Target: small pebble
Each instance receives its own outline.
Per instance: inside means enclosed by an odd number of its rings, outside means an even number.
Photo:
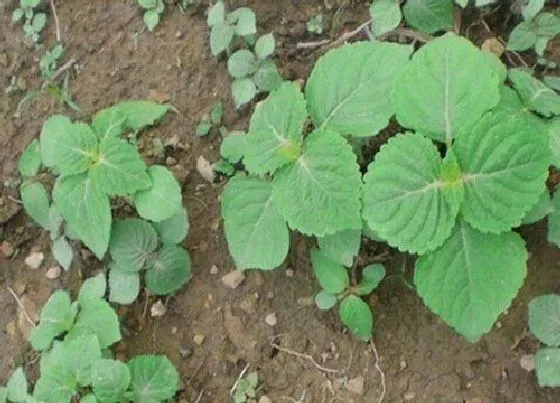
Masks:
[[[267,299],[273,299],[275,295],[273,291],[268,291],[266,295]]]
[[[217,274],[218,274],[219,270],[217,266],[216,265],[212,265],[210,269],[210,274],[214,275]]]
[[[228,274],[222,277],[221,280],[222,284],[229,288],[234,289],[235,289],[245,280],[245,276],[242,272],[235,270],[233,270]]]
[[[265,318],[265,323],[269,325],[270,326],[275,326],[277,323],[277,317],[276,313],[269,313]]]
[[[203,156],[199,156],[198,160],[197,161],[197,170],[202,177],[209,183],[213,183],[214,179],[214,171],[211,163]]]
[[[534,357],[532,354],[526,354],[521,356],[520,360],[520,364],[521,368],[522,368],[528,372],[532,372],[535,368]]]
[[[177,160],[173,157],[170,156],[166,158],[166,165],[168,166],[172,166],[176,164],[177,162]]]
[[[405,401],[409,401],[414,399],[416,395],[415,394],[414,392],[406,392],[403,397]]]
[[[7,241],[3,241],[0,246],[0,249],[3,255],[8,258],[12,256],[14,252],[14,248],[11,243],[10,243]]]
[[[46,271],[46,275],[47,279],[54,280],[60,277],[61,275],[61,268],[58,266],[52,266]]]
[[[294,270],[289,268],[287,269],[286,269],[285,273],[287,277],[293,277],[294,275]]]
[[[171,334],[173,335],[177,334],[178,329],[176,328],[178,327],[173,326],[171,329]]]
[[[271,399],[267,396],[264,395],[263,397],[262,395],[258,402],[259,403],[273,403]]]
[[[151,306],[151,316],[154,317],[159,317],[163,316],[166,312],[166,308],[164,304],[159,300]]]
[[[401,360],[400,363],[400,370],[402,371],[406,369],[407,368],[407,364],[405,360]]]
[[[357,377],[353,378],[348,381],[347,389],[351,392],[355,394],[361,395],[363,392],[364,383],[364,379],[362,375]]]
[[[202,334],[195,334],[193,338],[193,342],[197,345],[199,346],[202,345],[205,339],[205,336]]]
[[[41,252],[31,252],[25,259],[25,263],[29,268],[34,269],[38,269],[42,265],[44,258],[44,254]]]

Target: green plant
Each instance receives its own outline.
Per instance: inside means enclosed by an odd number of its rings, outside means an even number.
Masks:
[[[257,372],[250,372],[247,376],[242,379],[240,379],[235,390],[234,397],[234,403],[244,403],[251,399],[256,398],[256,391],[258,387],[259,381]]]
[[[204,115],[197,126],[196,133],[197,136],[205,136],[209,134],[213,127],[217,127],[221,125],[223,114],[223,106],[221,102],[217,102],[213,107],[209,115]]]
[[[51,80],[53,74],[56,68],[58,60],[62,58],[64,51],[64,47],[60,44],[56,44],[51,50],[47,50],[44,56],[40,59],[39,64],[42,74],[43,80],[47,81]]]
[[[138,4],[144,9],[146,10],[143,17],[144,22],[149,31],[152,32],[158,24],[160,20],[160,15],[165,11],[165,5],[163,0],[138,0]]]
[[[306,22],[307,31],[311,33],[318,34],[322,34],[324,29],[323,20],[323,16],[322,14],[318,14],[313,16]]]
[[[529,329],[545,347],[541,348],[536,354],[534,359],[536,372],[538,381],[541,387],[560,387],[560,295],[549,294],[535,298],[529,303]]]
[[[146,166],[136,148],[120,137],[126,131],[136,132],[160,119],[169,110],[167,106],[144,101],[125,101],[97,113],[90,125],[80,122],[72,122],[67,117],[59,115],[52,116],[44,123],[39,140],[34,140],[23,153],[19,168],[24,179],[20,191],[25,210],[32,219],[51,233],[55,258],[67,269],[72,262],[72,250],[66,238],[79,239],[101,260],[109,248],[113,260],[110,283],[138,287],[138,271],[145,268],[150,270],[146,275],[147,286],[156,294],[166,294],[180,287],[190,276],[190,260],[187,253],[175,245],[182,242],[188,230],[187,214],[182,205],[181,189],[171,172],[163,166]],[[134,205],[140,217],[153,223],[137,219],[118,221],[112,224],[110,197],[120,197]],[[52,203],[41,180],[44,176],[40,166],[48,168],[56,177],[52,193]],[[111,296],[116,300],[123,301],[122,291],[112,291]],[[125,271],[130,275],[117,277],[116,273]],[[128,288],[128,299],[136,294]]]
[[[211,51],[214,56],[218,56],[225,51],[229,52],[233,41],[236,36],[244,39],[247,44],[254,44],[254,36],[257,32],[256,27],[256,17],[254,12],[245,6],[237,9],[232,12],[226,13],[224,2],[220,0],[208,11],[207,23],[211,30],[210,35],[210,43]]]
[[[42,12],[36,12],[36,10],[40,5],[40,0],[20,0],[20,7],[15,9],[12,15],[12,21],[15,23],[23,20],[23,29],[26,36],[34,42],[38,42],[40,38],[40,35],[46,24],[46,14]]]
[[[106,282],[104,273],[86,281],[81,287],[77,301],[71,302],[69,294],[65,291],[57,291],[53,293],[41,311],[40,324],[31,332],[31,341],[33,349],[42,353],[40,363],[40,376],[34,386],[33,394],[29,394],[27,382],[23,369],[19,367],[11,377],[5,389],[0,388],[0,401],[44,403],[68,403],[77,398],[82,402],[137,402],[144,401],[157,402],[166,401],[175,395],[179,379],[178,373],[171,362],[165,356],[151,355],[137,355],[126,363],[113,359],[109,348],[115,343],[121,340],[118,317],[113,309],[103,298],[106,292]]]

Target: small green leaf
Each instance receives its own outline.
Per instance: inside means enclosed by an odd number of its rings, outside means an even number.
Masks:
[[[153,125],[155,122],[163,117],[169,109],[169,106],[156,103],[155,102],[139,100],[122,101],[112,107],[114,115],[125,119],[124,128],[136,131],[140,130],[147,126]]]
[[[17,22],[18,22],[23,18],[24,14],[24,10],[21,8],[15,8],[12,15],[12,22],[16,23]],[[0,399],[1,402],[3,400],[1,399]]]
[[[8,399],[13,402],[20,403],[18,402],[24,403],[26,402],[27,392],[27,380],[22,368],[20,366],[11,376],[7,383],[7,387]]]
[[[104,273],[101,273],[96,276],[88,279],[83,283],[80,289],[78,300],[80,304],[85,304],[89,300],[99,300],[103,298],[106,292],[107,285]]]
[[[399,1],[393,0],[374,0],[369,9],[372,21],[371,28],[372,35],[376,37],[392,31],[400,25],[402,17]]]
[[[92,368],[92,389],[98,399],[103,402],[108,401],[112,402],[117,401],[122,401],[124,394],[128,388],[131,379],[131,375],[128,367],[125,363],[109,359],[96,360]]]
[[[557,91],[560,91],[560,77],[550,76],[544,76],[543,79],[543,81],[548,87],[553,89]]]
[[[22,202],[26,213],[38,224],[45,229],[49,228],[49,208],[50,210],[48,195],[43,185],[37,182],[24,182],[21,186],[20,191]]]
[[[541,196],[537,202],[525,215],[522,221],[523,225],[531,224],[539,221],[546,217],[548,214],[553,212],[553,208],[551,198],[548,189],[546,189],[542,192]]]
[[[255,96],[257,92],[256,86],[254,82],[251,78],[241,78],[233,81],[232,86],[232,93],[235,103],[237,110],[243,105],[251,101]]]
[[[522,51],[530,48],[534,46],[537,41],[538,36],[534,29],[534,25],[529,22],[522,22],[516,26],[511,33],[507,45],[507,49],[515,51]]]
[[[143,19],[148,31],[152,32],[155,28],[159,22],[159,14],[154,10],[149,10],[144,13]]]
[[[197,126],[195,134],[198,136],[207,136],[212,128],[212,124],[210,121],[206,120],[201,120]]]
[[[214,56],[217,56],[224,51],[227,50],[233,38],[235,32],[235,28],[225,22],[218,22],[213,25],[211,30],[210,37],[210,43],[211,51]]]
[[[560,347],[560,295],[551,294],[537,297],[532,300],[529,304],[529,317],[528,322],[530,331],[543,343],[551,347]]]
[[[98,401],[95,396],[95,395],[91,393],[82,397],[81,396],[79,403],[98,403]],[[34,402],[26,402],[29,403],[36,403]],[[39,403],[38,401],[37,403]]]
[[[208,26],[211,27],[219,23],[223,23],[225,18],[225,7],[223,2],[222,1],[218,1],[215,5],[211,7],[208,13],[207,22]]]
[[[179,380],[179,376],[173,365],[165,356],[147,355],[137,355],[128,362],[131,378],[130,385],[133,397],[131,400],[138,402],[152,402],[166,400],[172,398],[175,394]]]
[[[261,60],[265,59],[273,53],[275,49],[275,39],[273,34],[271,33],[259,37],[255,45],[255,53],[257,57]]]
[[[362,278],[359,284],[357,293],[360,295],[367,295],[371,293],[379,284],[385,276],[386,272],[384,266],[380,264],[372,264],[365,267],[362,271]]]
[[[214,104],[210,113],[210,120],[213,125],[218,125],[221,123],[223,116],[223,106],[222,102],[216,102],[218,103]]]
[[[43,164],[48,167],[52,167],[58,163],[56,156],[59,139],[62,137],[66,138],[72,135],[74,130],[74,126],[68,117],[60,115],[53,115],[46,120],[43,125],[40,136],[41,155]]]
[[[153,165],[149,167],[148,171],[152,184],[151,188],[137,192],[133,196],[134,203],[139,214],[142,218],[157,222],[165,220],[176,214],[182,208],[182,198],[180,186],[174,176],[167,168],[157,165]]]
[[[56,166],[61,175],[73,175],[82,173],[87,171],[97,154],[98,150],[98,140],[92,129],[87,125],[83,123],[74,123],[71,131],[66,131],[61,134],[57,143],[57,148],[55,154]]]
[[[68,242],[65,237],[60,237],[53,241],[52,246],[52,252],[54,257],[57,261],[65,270],[69,270],[73,259],[73,252],[72,248]]]
[[[323,237],[318,239],[318,243],[321,250],[328,258],[347,267],[351,267],[353,262],[354,257],[358,255],[361,241],[361,230],[344,230]]]
[[[41,157],[40,144],[38,140],[34,139],[26,148],[22,154],[19,161],[19,170],[22,176],[33,176],[37,174],[41,165]]]
[[[246,137],[245,133],[238,133],[230,132],[222,141],[220,148],[220,154],[222,158],[226,159],[230,162],[234,164],[239,162],[243,156],[246,148]],[[559,135],[560,138],[560,132]]]
[[[76,322],[65,337],[70,340],[77,340],[87,335],[96,335],[102,350],[121,340],[121,335],[119,327],[119,320],[117,315],[113,308],[103,299],[89,299],[85,300],[80,300],[80,311],[77,317]]]
[[[126,121],[125,117],[119,114],[115,108],[111,107],[100,111],[94,116],[91,126],[100,140],[102,141],[108,138],[119,138],[123,130]]]
[[[274,62],[268,59],[264,59],[260,64],[258,68],[253,77],[253,79],[259,91],[264,92],[268,92],[276,90],[279,87],[283,80]]]
[[[186,209],[183,208],[173,216],[168,219],[161,222],[154,223],[153,225],[159,236],[161,241],[165,244],[179,244],[183,242],[187,235],[189,230],[188,214]]]
[[[109,301],[125,305],[133,303],[136,299],[139,293],[140,287],[140,278],[138,273],[121,271],[113,268],[109,273]]]
[[[559,34],[560,34],[560,17],[557,16],[551,13],[544,12],[537,15],[534,21],[536,33],[541,37],[545,37],[552,38]]]
[[[161,248],[154,258],[148,264],[145,279],[147,288],[156,295],[169,295],[183,286],[191,277],[191,260],[189,255],[183,248],[173,245],[167,245]]]
[[[554,91],[522,69],[509,69],[509,78],[515,88],[523,101],[528,108],[541,114],[546,117],[550,117],[553,115],[560,115],[560,96]]]
[[[560,387],[560,348],[542,348],[535,354],[535,367],[539,386],[544,387]]]
[[[157,4],[157,0],[138,0],[138,4],[142,7],[146,9],[150,9],[155,8]]]
[[[548,235],[547,237],[548,241],[553,243],[558,246],[560,246],[560,188],[557,188],[554,192],[552,198],[552,204],[553,210],[548,216]]]
[[[46,14],[42,13],[36,13],[38,14],[34,14],[32,21],[32,27],[34,32],[38,34],[42,31],[46,24]]]
[[[246,379],[248,383],[248,384],[253,390],[257,388],[259,383],[258,374],[257,372],[251,372],[247,375]],[[249,397],[253,397],[255,396],[251,396]]]
[[[337,301],[337,297],[334,295],[324,290],[323,290],[317,294],[314,299],[316,305],[319,309],[323,310],[327,310],[331,309],[335,305]]]
[[[66,291],[56,291],[50,296],[41,312],[39,325],[32,330],[30,338],[32,346],[34,350],[43,351],[49,348],[54,338],[61,333],[69,330],[73,325],[77,311],[71,307],[70,297]]]
[[[362,341],[369,341],[371,338],[373,327],[373,316],[370,307],[358,297],[354,295],[349,295],[342,300],[339,313],[342,321],[349,329],[352,334]]]
[[[236,79],[247,77],[253,73],[257,70],[257,60],[254,54],[250,50],[242,49],[237,51],[230,56],[228,60],[228,70],[231,76]]]
[[[231,14],[235,14],[237,21],[235,28],[236,35],[243,36],[253,35],[257,33],[256,27],[256,16],[254,12],[250,9],[246,7],[240,7]]]
[[[409,25],[417,29],[430,34],[439,31],[453,29],[454,23],[454,5],[453,0],[408,0],[403,7],[403,13],[406,20]]]
[[[527,21],[529,21],[533,19],[543,8],[546,1],[547,0],[528,0],[522,7],[522,12],[523,18]]]
[[[349,278],[347,270],[340,264],[331,260],[319,249],[311,249],[311,260],[314,273],[322,288],[327,292],[331,294],[341,294],[349,285]]]
[[[154,252],[158,244],[158,237],[156,231],[150,223],[144,220],[136,218],[127,218],[129,219],[119,220],[113,224],[109,246],[109,251],[113,259],[124,265],[131,271],[138,271],[143,268],[151,253]]]

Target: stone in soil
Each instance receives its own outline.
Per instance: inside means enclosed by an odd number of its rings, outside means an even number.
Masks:
[[[214,274],[212,275],[218,274],[219,270],[217,266],[216,265],[212,265],[210,269],[210,274]]]
[[[61,275],[61,268],[58,266],[51,266],[46,272],[46,277],[51,280],[53,280],[58,279]]]
[[[0,246],[0,250],[3,255],[8,258],[12,256],[14,252],[14,248],[11,243],[10,243],[7,241],[3,241]]]
[[[265,318],[265,323],[270,326],[276,326],[277,322],[277,316],[275,312],[268,314]]]
[[[526,354],[521,356],[520,361],[520,365],[525,371],[530,372],[534,370],[535,369],[534,356],[531,354]]]
[[[44,258],[44,254],[41,252],[33,251],[35,252],[32,252],[26,257],[24,261],[27,266],[32,269],[36,269],[40,268],[43,262]]]
[[[214,171],[211,163],[203,156],[199,156],[198,160],[197,161],[197,170],[202,177],[204,179],[208,182],[213,184],[214,178]]]
[[[348,381],[347,389],[352,393],[359,395],[363,394],[364,380],[363,376],[359,376],[354,378],[353,378]]]
[[[229,288],[234,289],[235,289],[245,280],[245,276],[242,272],[235,270],[234,270],[229,273],[221,278],[221,280],[222,284]]]
[[[193,342],[197,345],[199,346],[202,345],[205,339],[205,336],[202,334],[195,334],[193,338]]]
[[[166,314],[166,308],[165,305],[160,301],[162,300],[158,300],[155,304],[152,305],[151,310],[151,316],[154,317],[160,317]]]

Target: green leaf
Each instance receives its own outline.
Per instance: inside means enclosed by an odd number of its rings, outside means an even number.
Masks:
[[[534,46],[537,41],[538,36],[534,29],[534,25],[529,22],[522,22],[516,26],[511,33],[507,45],[507,49],[514,51],[522,51],[530,48]]]
[[[386,272],[384,266],[380,264],[372,264],[365,267],[362,271],[362,278],[358,286],[357,294],[362,295],[367,295],[371,293],[379,284],[385,276]]]
[[[337,301],[337,297],[335,295],[331,294],[324,290],[323,290],[317,294],[314,299],[316,305],[319,309],[323,310],[327,310],[331,309],[335,305]]]
[[[123,116],[113,107],[99,111],[94,117],[91,126],[100,140],[101,141],[110,138],[119,138],[124,128],[126,117]]]
[[[464,8],[468,5],[469,1],[470,0],[455,0],[455,3],[459,5],[462,8]]]
[[[303,147],[303,153],[292,163],[280,169],[275,176],[273,182],[273,198],[279,211],[292,229],[296,229],[304,234],[320,237],[347,229],[362,229],[362,221],[360,216],[362,179],[356,157],[346,139],[331,130],[316,130],[307,137]]]
[[[453,0],[408,0],[403,7],[404,16],[408,24],[412,27],[430,34],[438,31],[447,30],[452,30],[454,25],[454,4]]]
[[[509,69],[509,78],[515,88],[526,106],[532,110],[546,117],[550,117],[554,115],[560,115],[560,96],[554,91],[522,69]]]
[[[224,220],[224,229],[229,249],[238,270],[253,268],[268,270],[276,268],[285,260],[289,247],[289,233],[286,223],[278,211],[272,195],[272,185],[269,181],[255,177],[247,177],[240,174],[231,179],[225,188],[221,196],[221,214]]]
[[[83,173],[88,170],[91,164],[97,155],[98,149],[98,140],[92,129],[87,125],[83,123],[74,123],[71,131],[66,131],[61,134],[57,143],[57,148],[55,153],[56,165],[61,175],[71,175]]]
[[[20,366],[11,376],[7,383],[7,387],[8,399],[13,402],[20,402],[25,403],[27,395],[27,380],[22,368]]]
[[[323,237],[318,239],[318,243],[321,250],[327,257],[335,262],[351,268],[354,257],[358,255],[361,241],[361,230],[344,230]]]
[[[168,219],[161,222],[155,223],[153,225],[159,236],[161,241],[165,244],[179,244],[183,242],[187,235],[189,230],[188,214],[186,209],[182,208],[173,216]]]
[[[543,8],[545,4],[546,0],[528,0],[525,5],[522,6],[522,12],[523,18],[527,21],[529,21],[533,19]]]
[[[222,1],[218,1],[215,5],[211,7],[208,13],[207,22],[208,26],[211,27],[219,23],[223,23],[225,18],[225,7],[223,2]]]
[[[476,342],[481,336],[489,331],[499,315],[508,308],[523,283],[526,273],[527,253],[524,242],[518,234],[511,232],[496,234],[485,234],[474,229],[465,222],[460,221],[455,227],[450,238],[437,250],[419,257],[416,263],[414,279],[418,293],[430,309],[471,342]]]
[[[272,60],[266,59],[261,62],[258,68],[253,77],[253,80],[257,87],[259,91],[264,92],[268,92],[276,90],[279,87],[283,80],[276,66]]]
[[[223,116],[223,106],[222,102],[218,102],[214,104],[210,113],[210,120],[213,125],[218,125],[221,123]]]
[[[112,107],[114,115],[124,118],[125,120],[124,128],[136,131],[140,130],[147,126],[153,125],[155,122],[163,117],[169,109],[169,105],[163,105],[150,101],[134,100],[120,102]]]
[[[536,33],[541,37],[545,37],[552,38],[560,33],[560,17],[550,13],[543,12],[536,16],[534,21]]]
[[[551,164],[560,169],[560,118],[555,118],[550,120],[548,125],[549,141],[549,146],[552,153],[553,160],[552,160]]]
[[[372,21],[371,27],[371,31],[374,37],[380,36],[393,30],[400,25],[402,17],[400,7],[400,2],[397,0],[374,0],[369,9]]]
[[[42,13],[36,13],[38,14],[34,14],[31,25],[32,25],[33,30],[35,33],[39,33],[42,31],[46,24],[46,14]]]
[[[150,180],[146,172],[147,167],[135,147],[120,139],[116,138],[107,138],[100,143],[99,150],[99,154],[95,163],[90,167],[89,174],[92,181],[100,190],[112,195],[125,195],[150,188],[151,184]]]
[[[262,60],[270,56],[274,52],[275,48],[275,39],[273,33],[270,33],[259,37],[255,45],[255,53],[258,59]]]
[[[347,270],[340,264],[330,259],[319,249],[311,249],[311,260],[314,273],[322,288],[327,292],[331,294],[341,294],[349,285],[349,278]]]
[[[558,246],[560,246],[560,188],[556,188],[554,192],[552,198],[552,205],[553,211],[548,216],[548,235],[547,237],[548,241],[553,243]]]
[[[156,295],[169,295],[183,286],[191,277],[191,260],[189,255],[183,248],[173,245],[166,245],[161,248],[153,259],[149,261],[145,278],[147,288]]]
[[[134,402],[149,402],[160,401],[172,398],[175,394],[179,380],[179,376],[173,365],[165,356],[147,355],[137,355],[127,363],[131,374],[131,388]]]
[[[548,140],[537,128],[525,119],[500,114],[488,113],[475,126],[462,133],[457,139],[453,147],[463,172],[462,177],[464,184],[465,196],[461,211],[462,217],[474,227],[484,232],[499,233],[519,225],[524,216],[538,200],[544,188],[550,159]]]
[[[92,388],[95,395],[101,402],[110,401],[108,402],[122,401],[124,394],[128,388],[131,379],[131,375],[128,367],[125,363],[109,359],[96,360],[92,368]]]
[[[542,348],[535,354],[535,367],[539,386],[544,387],[560,387],[560,348]]]
[[[12,15],[12,22],[16,23],[17,22],[18,22],[23,18],[24,14],[24,10],[21,8],[15,8]],[[0,397],[0,402],[4,402],[3,401]]]
[[[53,198],[61,214],[75,233],[78,235],[80,239],[98,258],[102,259],[108,247],[110,235],[111,223],[111,211],[108,197],[95,186],[86,174],[60,177],[56,181],[53,191]]]
[[[7,401],[7,394],[8,396],[7,388],[5,387],[0,386],[0,403],[6,403]]]
[[[491,111],[502,113],[515,114],[519,114],[523,112],[527,112],[520,99],[516,91],[509,87],[502,85],[500,88],[500,101]]]
[[[212,123],[209,121],[205,120],[201,120],[197,127],[195,134],[198,136],[205,136],[209,134],[211,129],[212,129]]]
[[[104,299],[89,299],[84,301],[80,301],[80,310],[75,323],[66,336],[67,340],[78,340],[88,335],[95,335],[99,341],[99,345],[104,349],[121,340],[121,335],[119,327],[119,320],[117,314],[109,304]]]
[[[560,295],[551,294],[537,297],[532,300],[529,304],[529,316],[528,323],[530,331],[543,343],[551,347],[560,347]]]
[[[38,139],[34,139],[26,148],[22,154],[20,158],[18,167],[20,172],[22,176],[33,176],[37,174],[41,165],[41,157],[40,144]]]
[[[109,301],[125,305],[134,303],[139,293],[140,287],[140,278],[138,273],[121,271],[114,268],[109,272]]]
[[[82,397],[81,396],[79,403],[98,403],[98,401],[95,396],[95,395],[91,393]],[[31,402],[26,402],[29,403]]]
[[[87,300],[98,300],[102,299],[105,295],[107,287],[105,275],[104,273],[101,273],[96,276],[88,279],[83,283],[80,289],[78,300],[80,304],[87,304]]]
[[[391,138],[387,144],[382,146],[374,161],[368,168],[368,173],[364,176],[363,215],[369,227],[392,246],[404,251],[421,254],[439,247],[450,236],[463,196],[463,186],[460,179],[459,167],[455,164],[456,173],[448,178],[444,177],[444,165],[437,149],[429,139],[418,134],[405,134]]]
[[[65,270],[69,270],[73,259],[73,252],[72,248],[65,237],[59,237],[53,241],[52,246],[52,251],[53,255],[56,260]]]
[[[362,341],[369,341],[371,338],[373,327],[373,316],[370,307],[358,297],[354,295],[349,295],[343,299],[340,305],[339,312],[341,319],[345,326],[347,326],[352,334]]]
[[[233,38],[235,32],[235,28],[225,22],[218,22],[213,25],[211,30],[210,37],[210,43],[211,51],[214,56],[217,56],[224,51],[227,50]]]
[[[157,4],[157,0],[138,0],[138,4],[142,7],[146,9],[150,9],[155,8]]]
[[[242,158],[246,148],[246,137],[245,133],[241,133],[237,134],[232,132],[228,134],[228,136],[223,139],[220,148],[220,154],[222,158],[226,159],[230,162],[234,164],[238,163]]]
[[[397,119],[402,126],[413,129],[438,141],[451,141],[456,135],[458,130],[479,120],[483,113],[492,108],[498,103],[500,95],[499,88],[499,78],[495,69],[488,61],[487,56],[467,40],[452,33],[449,33],[431,41],[414,54],[412,60],[399,74],[392,95],[392,99],[396,112]]]
[[[146,190],[139,191],[132,196],[137,210],[140,216],[145,219],[157,222],[165,220],[176,214],[182,207],[182,198],[181,189],[177,181],[173,175],[167,168],[157,165],[153,165],[148,168],[148,173],[152,183],[152,187]]]
[[[253,73],[257,70],[257,60],[254,54],[250,50],[242,49],[237,51],[230,56],[228,60],[228,70],[231,76],[236,79],[247,77]]]
[[[113,224],[109,246],[109,251],[113,259],[126,266],[129,271],[138,271],[143,268],[151,253],[154,252],[158,244],[158,236],[156,231],[150,223],[144,220],[136,218],[130,218],[117,221]]]
[[[535,223],[541,220],[554,211],[549,191],[546,188],[541,194],[540,198],[537,202],[525,215],[522,221],[524,225]]]
[[[256,83],[250,78],[235,79],[232,84],[232,93],[235,103],[237,110],[243,105],[251,101],[255,96],[257,92]]]
[[[57,163],[56,154],[58,147],[58,142],[61,137],[67,138],[68,136],[73,134],[74,126],[68,117],[60,115],[53,115],[46,120],[43,125],[40,136],[40,144],[42,161],[45,166],[52,167]]]
[[[557,91],[560,91],[560,77],[550,76],[544,76],[543,79],[543,81],[548,87]]]
[[[257,174],[273,173],[279,168],[294,160],[299,155],[303,139],[302,132],[306,118],[305,100],[299,88],[293,82],[285,82],[263,102],[258,104],[251,118],[249,132],[244,138],[244,164],[249,172]]]
[[[243,36],[253,35],[257,33],[256,26],[256,16],[254,12],[250,9],[246,7],[240,7],[231,14],[234,14],[237,21],[235,28],[236,35]]]
[[[52,375],[46,376],[42,376],[36,383],[34,389],[34,398],[41,403],[70,403],[73,396],[77,393],[76,390],[77,386],[75,381],[72,376],[65,373],[62,377]]]
[[[48,196],[47,192],[42,184],[38,182],[24,182],[21,186],[20,191],[22,202],[26,213],[38,224],[45,229],[49,228],[49,209],[50,209]]]
[[[360,42],[343,46],[330,51],[317,62],[308,80],[305,90],[308,111],[316,127],[332,129],[344,135],[363,136],[373,136],[387,126],[390,117],[395,113],[387,95],[393,87],[398,73],[406,66],[412,49],[410,46],[375,42]],[[392,69],[387,69],[385,63],[391,62]]]
[[[71,307],[70,297],[66,291],[56,291],[50,296],[41,312],[39,325],[32,330],[30,337],[32,346],[34,350],[41,351],[47,350],[50,346],[54,338],[63,332],[68,331],[73,325],[77,311]]]
[[[152,32],[155,28],[159,22],[159,13],[154,10],[149,10],[144,13],[143,19],[148,31]]]

